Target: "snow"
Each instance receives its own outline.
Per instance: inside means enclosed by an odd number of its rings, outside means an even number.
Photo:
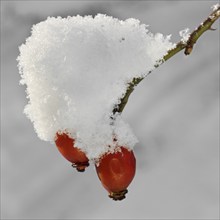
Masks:
[[[179,36],[180,34],[181,40],[184,44],[185,43],[187,42],[190,36],[189,28],[185,28],[184,30],[179,31]]]
[[[214,11],[217,10],[220,6],[220,4],[218,3],[214,5],[210,8]]]
[[[99,14],[94,17],[90,16],[76,16],[64,18],[58,17],[48,17],[46,21],[41,22],[33,26],[31,35],[26,41],[26,43],[20,46],[20,54],[18,58],[19,65],[19,70],[22,78],[21,83],[27,86],[26,92],[29,102],[25,109],[25,114],[30,118],[39,137],[43,140],[53,142],[57,131],[67,131],[76,142],[76,146],[83,150],[87,155],[89,159],[94,159],[98,158],[110,148],[114,149],[116,145],[125,146],[132,150],[137,142],[137,139],[129,126],[123,119],[120,114],[113,116],[112,111],[115,106],[120,103],[120,99],[125,94],[128,83],[135,77],[144,77],[165,54],[173,45],[170,41],[170,36],[166,37],[159,33],[154,35],[148,31],[146,24],[140,24],[140,21],[132,18],[124,21],[108,16]],[[117,137],[117,142],[113,143],[113,135]]]

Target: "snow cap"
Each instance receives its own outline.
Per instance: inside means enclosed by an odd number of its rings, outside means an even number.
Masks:
[[[75,145],[84,151],[89,159],[95,159],[107,151],[112,150],[117,146],[124,146],[132,150],[137,141],[129,126],[118,113],[114,121],[111,119],[113,108],[118,104],[125,93],[129,82],[135,77],[144,77],[149,71],[153,69],[156,62],[162,58],[173,45],[170,41],[170,37],[165,37],[161,34],[154,35],[147,30],[147,26],[132,18],[122,21],[112,17],[100,14],[94,17],[90,16],[76,16],[64,18],[58,17],[48,17],[46,21],[41,22],[33,26],[31,35],[24,44],[20,46],[20,54],[18,58],[18,64],[21,77],[21,83],[26,85],[27,97],[29,101],[24,111],[33,123],[35,129],[39,137],[43,140],[53,142],[56,132],[61,131],[67,131],[75,141]],[[118,141],[113,141],[115,136]]]

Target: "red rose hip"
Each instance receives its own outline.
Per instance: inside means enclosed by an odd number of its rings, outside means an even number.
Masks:
[[[56,145],[59,151],[67,160],[71,162],[73,167],[77,169],[77,171],[81,172],[85,171],[85,168],[89,166],[89,161],[85,153],[78,148],[74,146],[74,140],[65,133],[56,133],[55,140]]]
[[[133,179],[135,174],[136,164],[136,160],[133,151],[130,151],[124,147],[120,147],[120,151],[105,154],[100,160],[98,165],[96,165],[96,170],[99,178],[101,182],[104,187],[109,193],[109,197],[113,199],[114,200],[121,200],[125,198],[125,194],[128,192],[127,188]]]

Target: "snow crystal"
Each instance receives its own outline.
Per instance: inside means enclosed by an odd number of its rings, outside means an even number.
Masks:
[[[220,4],[218,3],[214,5],[210,8],[214,11],[217,10],[220,6]]]
[[[161,34],[154,35],[147,30],[146,25],[142,24],[136,19],[128,19],[123,21],[105,15],[99,14],[95,17],[89,16],[82,17],[78,16],[64,18],[58,17],[48,17],[47,20],[33,26],[32,30],[32,34],[20,48],[20,54],[18,58],[18,65],[21,76],[21,83],[26,85],[27,97],[29,101],[24,111],[33,123],[39,138],[46,141],[53,141],[57,131],[67,131],[76,142],[76,146],[83,150],[87,155],[89,159],[95,159],[100,157],[103,153],[115,148],[117,146],[125,146],[131,150],[137,142],[137,139],[128,125],[119,113],[112,120],[112,111],[116,104],[120,103],[120,98],[125,94],[128,83],[135,77],[143,77],[154,68],[155,63],[162,58],[173,45],[170,41],[170,37],[165,37]],[[115,136],[117,141],[113,141]]]
[[[182,39],[180,40],[184,43],[186,43],[188,40],[190,36],[189,28],[186,28],[186,29],[179,31],[179,34]]]

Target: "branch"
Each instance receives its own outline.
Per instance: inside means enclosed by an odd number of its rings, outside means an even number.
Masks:
[[[220,6],[218,6],[208,17],[205,21],[200,24],[189,36],[187,42],[183,42],[182,40],[176,44],[176,46],[172,49],[168,51],[166,55],[164,55],[162,59],[158,61],[156,65],[154,67],[156,68],[179,52],[185,49],[183,54],[187,55],[191,54],[194,45],[203,33],[209,30],[216,30],[212,28],[213,23],[220,17]],[[120,104],[116,106],[113,110],[113,114],[122,112],[128,101],[130,94],[134,91],[134,87],[138,85],[144,78],[145,77],[141,77],[139,78],[133,78],[133,79],[128,85],[126,92],[122,98],[121,99]],[[148,76],[151,72],[151,71],[147,74]]]

